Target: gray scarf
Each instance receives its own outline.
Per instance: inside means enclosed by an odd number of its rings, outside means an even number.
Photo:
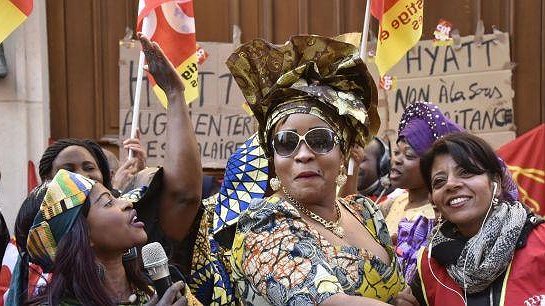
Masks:
[[[447,270],[450,276],[463,288],[465,282],[467,293],[474,293],[480,292],[490,286],[492,282],[504,272],[507,268],[512,259],[516,247],[516,243],[520,235],[527,218],[527,213],[523,206],[520,202],[504,202],[502,201],[491,211],[480,233],[469,239],[463,248],[458,258],[454,264],[447,265]],[[445,236],[440,229],[433,239],[433,245],[437,245],[454,241],[456,239]]]

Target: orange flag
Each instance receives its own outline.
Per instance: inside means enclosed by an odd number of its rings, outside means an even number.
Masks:
[[[142,32],[152,40],[158,43],[161,47],[165,54],[180,74],[185,87],[185,99],[187,103],[190,103],[198,98],[199,93],[198,88],[198,72],[197,65],[195,25],[192,0],[140,0],[139,7],[137,30]],[[154,91],[163,105],[167,107],[167,101],[165,93],[157,86],[149,72],[147,76],[153,86]],[[148,29],[143,29],[143,20],[145,16],[147,20]]]
[[[507,165],[513,177],[519,188],[520,199],[535,212],[545,217],[545,123],[541,125],[529,131],[510,142],[504,145],[497,150],[497,154],[502,158]]]
[[[392,68],[406,53],[410,49],[419,41],[422,33],[424,0],[372,0],[371,5],[371,12],[373,16],[379,20],[379,31],[375,62],[379,70],[380,76],[384,76],[388,70]]]
[[[0,0],[0,43],[14,30],[29,16],[33,8],[33,0]]]

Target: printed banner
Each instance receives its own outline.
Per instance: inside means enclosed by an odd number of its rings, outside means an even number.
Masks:
[[[167,57],[172,63],[181,76],[185,87],[185,99],[187,103],[191,103],[198,98],[198,74],[196,49],[195,23],[193,9],[193,4],[191,0],[176,1],[154,0],[140,0],[137,30],[142,32],[153,41],[157,42]],[[165,108],[167,105],[165,93],[156,84],[151,75],[147,74],[152,84],[153,90]],[[147,20],[144,24],[144,16]]]
[[[372,2],[372,13],[379,21],[379,32],[375,61],[381,77],[385,75],[405,54],[412,47],[419,41],[422,33],[423,21],[423,0],[376,0]]]

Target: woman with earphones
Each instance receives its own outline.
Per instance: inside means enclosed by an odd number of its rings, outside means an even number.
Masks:
[[[422,305],[467,305],[471,306],[488,305],[545,305],[545,225],[541,219],[513,197],[513,192],[507,183],[510,179],[503,170],[502,163],[488,144],[484,140],[467,133],[454,133],[436,141],[428,153],[423,156],[420,163],[421,173],[431,194],[431,201],[437,208],[444,220],[438,224],[427,249],[421,250],[418,260],[418,274],[412,285],[413,294]]]

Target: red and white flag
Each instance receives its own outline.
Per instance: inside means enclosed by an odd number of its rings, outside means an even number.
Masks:
[[[137,30],[143,33],[149,38],[159,44],[167,57],[173,64],[176,69],[180,74],[185,87],[185,99],[187,103],[190,103],[198,98],[199,93],[198,86],[198,71],[197,67],[198,59],[196,53],[197,48],[196,45],[195,24],[192,0],[139,0],[139,9],[137,25]],[[167,104],[166,95],[156,84],[152,77],[148,72],[148,78],[152,84],[154,91],[165,108]],[[144,24],[144,18],[146,18],[145,27]]]

